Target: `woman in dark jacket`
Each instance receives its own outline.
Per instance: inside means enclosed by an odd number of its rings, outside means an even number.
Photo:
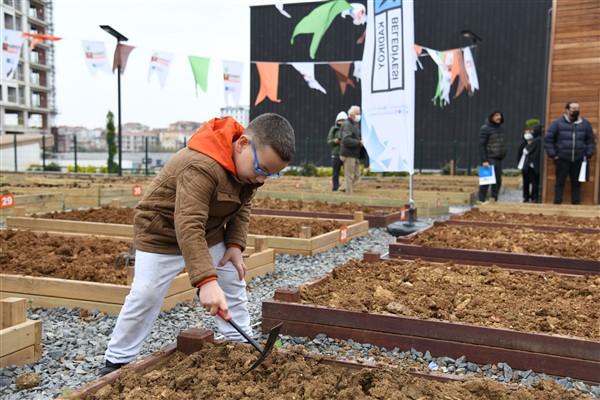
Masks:
[[[542,127],[539,123],[526,130],[523,135],[523,141],[520,146],[518,152],[518,157],[519,161],[524,156],[523,166],[521,165],[523,182],[523,202],[528,202],[537,203],[539,200],[539,186],[540,174],[541,152],[541,137]]]

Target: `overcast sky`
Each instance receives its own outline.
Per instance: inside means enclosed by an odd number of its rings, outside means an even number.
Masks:
[[[57,125],[84,126],[89,128],[104,127],[108,110],[117,115],[117,76],[98,72],[93,78],[86,65],[82,48],[82,40],[104,41],[111,63],[117,40],[98,26],[109,25],[128,38],[127,44],[137,47],[131,54],[121,81],[122,123],[137,122],[156,128],[167,127],[170,123],[183,120],[204,121],[219,115],[219,108],[225,106],[221,73],[223,59],[244,62],[244,88],[241,94],[241,105],[249,105],[250,5],[274,4],[276,1],[256,0],[54,0],[54,35],[64,39],[55,43],[56,67]],[[163,90],[155,74],[148,83],[149,58],[152,51],[164,51],[175,53],[172,65]],[[194,80],[187,55],[211,58],[207,93],[194,89]]]

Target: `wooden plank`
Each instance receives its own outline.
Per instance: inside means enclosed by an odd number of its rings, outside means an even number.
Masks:
[[[103,223],[76,221],[52,219],[23,217],[7,217],[7,228],[18,229],[27,229],[43,231],[60,232],[69,232],[85,234],[98,235],[113,236],[129,238],[133,238],[133,225]]]
[[[22,365],[31,363],[39,358],[38,356],[36,359],[36,346],[31,345],[14,352],[1,357],[0,358],[0,367],[4,368],[5,367],[13,365]]]
[[[561,205],[543,204],[511,203],[489,203],[478,206],[478,209],[482,212],[504,212],[549,215],[559,215],[575,217],[581,217],[600,216],[600,206],[588,205],[571,205],[567,204]]]
[[[41,321],[27,320],[25,322],[0,330],[0,342],[3,344],[0,347],[0,357],[2,357],[29,346],[33,346],[41,342],[41,335],[36,343],[41,331]]]
[[[433,226],[442,226],[446,225],[459,226],[473,226],[492,229],[498,228],[529,229],[537,231],[550,232],[577,232],[585,234],[593,234],[600,235],[600,229],[578,227],[574,226],[563,226],[541,225],[521,224],[517,224],[501,222],[481,221],[452,219],[445,221],[435,221]]]
[[[2,316],[2,322],[0,328],[0,330],[16,325],[26,322],[26,301],[24,298],[11,297],[0,300],[0,313]]]
[[[482,251],[471,249],[461,249],[426,247],[411,244],[397,243],[391,243],[389,247],[389,257],[397,257],[405,259],[421,259],[430,261],[443,262],[453,261],[460,264],[487,266],[495,266],[507,268],[514,268],[544,272],[552,270],[560,273],[581,275],[590,274],[600,274],[600,261],[527,254],[521,254],[493,251]]]
[[[68,299],[56,297],[41,296],[34,294],[18,293],[4,290],[0,292],[0,298],[15,296],[23,296],[28,298],[35,307],[54,308],[62,307],[71,308],[79,308],[88,310],[97,309],[106,314],[118,315],[123,304],[105,303],[88,301]]]

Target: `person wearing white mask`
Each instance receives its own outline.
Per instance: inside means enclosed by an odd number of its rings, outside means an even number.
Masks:
[[[530,202],[535,203],[539,202],[539,190],[541,155],[541,138],[542,126],[538,123],[525,130],[523,134],[523,141],[518,149],[519,164],[518,168],[522,170],[523,190],[523,202]]]
[[[341,128],[341,137],[340,158],[344,166],[344,181],[339,190],[342,192],[352,193],[354,184],[360,181],[360,164],[359,160],[361,148],[363,147],[360,130],[360,125],[361,111],[359,106],[353,105],[348,111],[348,119],[345,120]]]

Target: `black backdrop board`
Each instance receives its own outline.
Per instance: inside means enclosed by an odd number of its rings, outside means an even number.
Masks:
[[[473,97],[463,94],[454,99],[455,87],[451,90],[451,103],[442,109],[431,102],[437,85],[437,65],[428,57],[419,57],[425,69],[416,72],[415,168],[440,169],[456,156],[459,168],[466,168],[470,146],[472,166],[478,163],[477,140],[478,130],[491,107],[498,107],[504,112],[509,151],[505,165],[514,168],[518,161],[516,152],[525,121],[530,118],[543,119],[545,112],[545,91],[547,44],[549,32],[548,20],[551,0],[504,1],[500,0],[416,0],[414,4],[415,26],[415,43],[435,50],[445,50],[467,46],[472,43],[459,32],[469,29],[483,39],[474,52],[480,87]],[[291,20],[281,15],[273,5],[251,7],[251,85],[250,112],[251,118],[266,112],[275,112],[287,117],[296,130],[297,159],[292,164],[297,165],[307,162],[317,165],[330,165],[326,136],[338,112],[347,109],[354,104],[361,105],[360,83],[352,75],[354,67],[350,68],[350,77],[356,84],[356,88],[348,86],[343,96],[334,71],[326,62],[361,61],[364,46],[356,42],[365,30],[365,25],[355,26],[350,18],[336,17],[322,40],[314,60],[309,57],[310,34],[297,35],[292,46],[290,41],[295,25],[321,3],[285,4],[285,10],[292,15]],[[278,97],[282,101],[276,104],[267,98],[254,107],[260,83],[255,61],[288,63],[295,62],[315,62],[315,78],[327,91],[327,95],[309,87],[292,65],[280,64]],[[469,130],[469,102],[471,102],[471,129]]]

